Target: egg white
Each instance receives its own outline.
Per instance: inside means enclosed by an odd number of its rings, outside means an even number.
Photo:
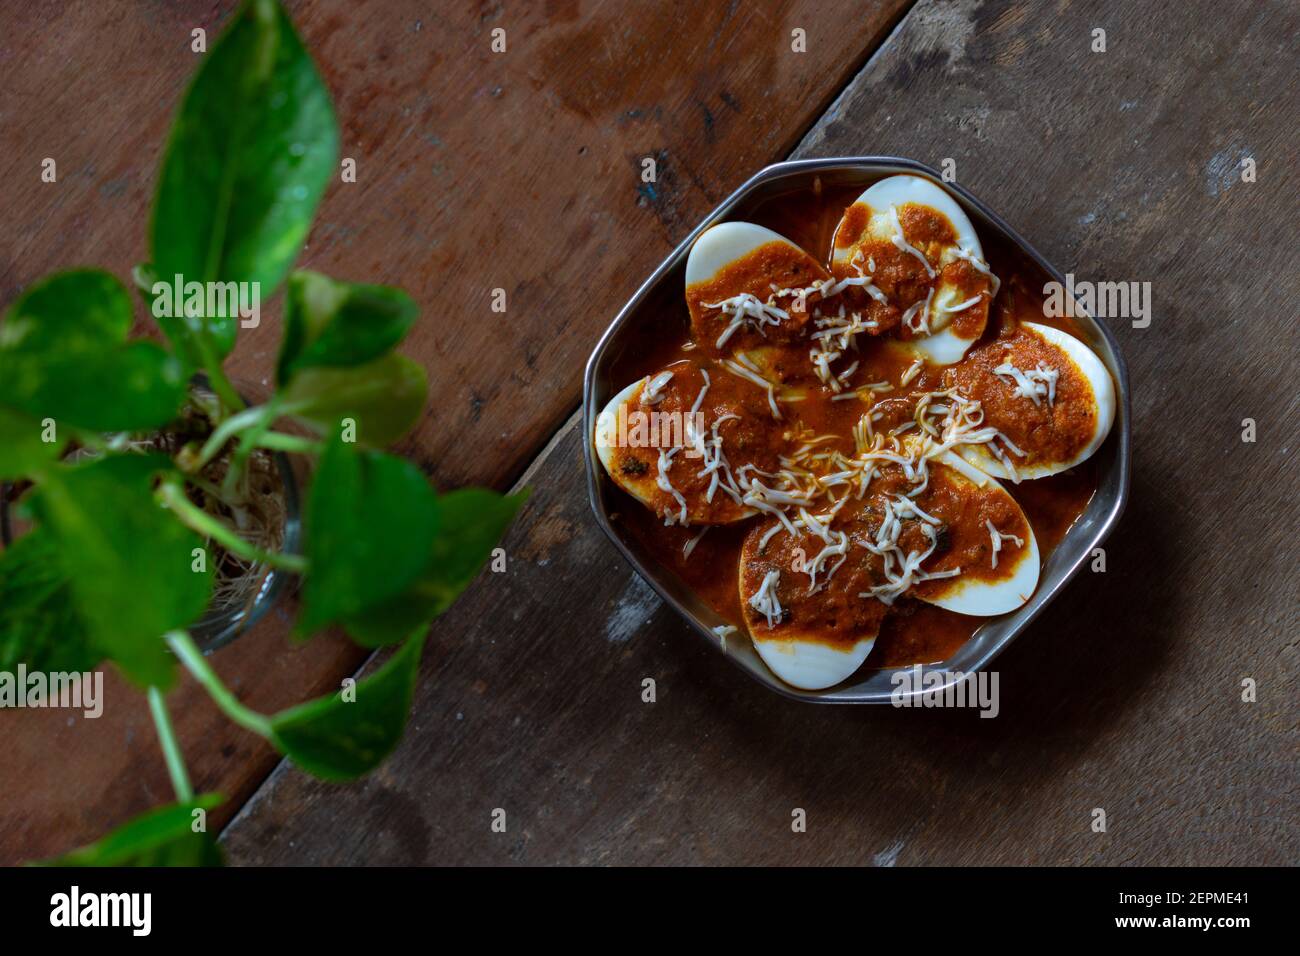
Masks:
[[[853,643],[847,647],[837,647],[807,637],[790,625],[774,630],[768,629],[764,620],[751,621],[747,614],[746,621],[752,642],[761,659],[779,679],[797,688],[808,690],[824,689],[839,683],[853,674],[863,663],[870,653],[878,634],[878,627],[869,633],[865,629],[852,634]],[[746,591],[746,561],[753,556],[743,547],[740,558],[739,596],[743,608],[754,595]]]
[[[927,179],[911,175],[899,175],[880,180],[862,193],[853,205],[864,204],[872,211],[866,231],[873,240],[888,242],[895,233],[890,213],[891,207],[900,208],[908,203],[933,208],[949,220],[956,236],[956,244],[978,259],[983,260],[982,244],[968,216],[947,192]],[[930,335],[900,343],[911,353],[937,365],[948,365],[959,361],[977,337],[969,339],[959,337],[951,327],[952,313],[944,312],[944,307],[956,305],[966,298],[960,289],[939,280],[931,304]],[[831,263],[849,266],[858,244],[853,243],[847,246],[835,245]],[[939,261],[929,263],[937,273],[956,258],[956,245],[945,248]],[[837,242],[841,232],[836,228]]]
[[[778,678],[794,687],[806,690],[818,690],[833,686],[848,678],[863,664],[875,643],[875,636],[861,639],[846,650],[816,642],[793,639],[767,640],[751,633],[754,646],[761,659]]]
[[[653,467],[641,476],[635,477],[624,474],[614,467],[614,451],[618,446],[618,411],[621,405],[629,405],[638,400],[642,389],[649,380],[649,375],[632,383],[614,395],[597,416],[593,437],[593,444],[598,459],[613,482],[651,510],[657,511],[656,498],[658,473]],[[729,524],[745,520],[758,512],[754,509],[746,507],[724,521],[691,519],[688,523],[692,525]],[[688,515],[695,511],[696,501],[688,498]],[[693,461],[679,453],[677,460]]]
[[[917,595],[921,600],[954,612],[972,616],[994,616],[1017,609],[1031,597],[1038,584],[1040,569],[1040,555],[1036,539],[1027,519],[1024,520],[1025,544],[1014,556],[1004,553],[999,561],[999,571],[1006,571],[1009,562],[1014,561],[1011,575],[992,582],[962,575],[944,581],[940,594],[929,596]],[[950,452],[946,452],[931,463],[930,468],[947,467],[961,477],[957,480],[970,483],[985,491],[993,489],[1011,503],[1023,518],[1023,512],[1004,487],[987,474]]]
[[[621,406],[632,402],[637,399],[643,386],[647,383],[649,377],[642,377],[615,394],[597,416],[594,438],[595,451],[611,480],[622,489],[647,506],[653,508],[653,491],[656,487],[656,478],[649,473],[637,481],[618,472],[613,465],[613,453],[618,444],[618,410]]]
[[[1088,383],[1095,403],[1096,414],[1093,432],[1087,443],[1079,452],[1068,460],[1024,465],[1014,464],[1019,479],[1031,479],[1053,475],[1083,462],[1093,455],[1107,437],[1114,421],[1116,407],[1114,387],[1110,374],[1098,356],[1085,344],[1073,336],[1053,327],[1035,323],[1021,323],[1021,328],[1030,331],[1048,343],[1057,347]],[[995,477],[1009,480],[1013,477],[1003,464],[982,445],[958,446],[962,457],[983,471]]]
[[[690,286],[712,279],[727,266],[743,258],[755,250],[773,242],[780,242],[807,255],[800,247],[775,231],[753,223],[736,221],[721,223],[710,228],[697,239],[688,256],[685,271],[685,285]]]

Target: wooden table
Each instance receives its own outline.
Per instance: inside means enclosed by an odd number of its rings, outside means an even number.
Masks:
[[[432,630],[408,735],[396,754],[368,780],[344,787],[314,782],[221,718],[190,683],[175,693],[180,736],[199,788],[227,792],[225,847],[235,863],[1295,863],[1300,856],[1296,814],[1296,525],[1297,311],[1294,51],[1300,8],[1282,1],[1245,4],[1226,17],[1217,3],[992,3],[508,4],[463,12],[406,1],[373,6],[320,1],[289,4],[336,97],[346,154],[358,157],[359,183],[331,188],[304,260],[312,268],[411,288],[426,316],[405,350],[430,368],[431,411],[403,448],[441,484],[530,485],[535,494],[507,540],[508,572],[484,575]],[[1135,461],[1130,509],[1108,545],[1107,573],[1082,575],[1000,660],[1002,713],[809,707],[767,693],[705,646],[622,561],[594,524],[586,501],[577,410],[583,361],[620,304],[708,209],[758,167],[781,158],[885,153],[956,164],[957,176],[1058,265],[1084,279],[1152,282],[1155,315],[1148,329],[1112,322],[1132,372]],[[143,224],[162,132],[193,62],[188,31],[217,28],[233,3],[114,3],[15,6],[0,13],[0,164],[7,186],[0,291],[7,302],[23,284],[58,266],[99,261],[122,273],[144,253]],[[0,863],[46,854],[85,840],[170,794],[143,703],[112,681],[105,717],[93,722],[48,711],[0,714],[9,754],[0,783]],[[213,658],[254,707],[269,709],[326,689],[371,662],[340,638],[289,646],[285,611]],[[267,375],[279,330],[274,320],[240,345],[236,373],[254,382]],[[488,307],[492,288],[508,290],[508,335]],[[651,190],[638,177],[643,156],[655,157],[660,177]],[[43,156],[59,158],[59,184],[38,182]],[[511,38],[505,56],[487,50],[495,26]],[[808,53],[791,52],[793,29],[806,30]],[[1242,419],[1257,420],[1258,441],[1242,442]],[[808,832],[791,832],[793,809],[806,810]],[[656,679],[657,702],[642,703],[643,678]],[[1243,679],[1258,682],[1258,702],[1242,702]],[[1092,832],[1095,807],[1106,809],[1108,832]],[[1242,159],[1255,160],[1256,181],[1241,181]],[[491,830],[495,809],[506,810],[506,833]]]

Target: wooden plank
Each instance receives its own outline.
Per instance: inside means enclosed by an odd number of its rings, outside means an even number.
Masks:
[[[1276,237],[1293,232],[1296,132],[1287,103],[1288,40],[1300,26],[1295,5],[1258,4],[1225,19],[1210,2],[1120,9],[1109,4],[921,3],[799,148],[799,155],[890,153],[957,162],[958,175],[1060,266],[1086,278],[1153,282],[1156,315],[1146,330],[1115,321],[1134,379],[1136,465],[1129,511],[1108,545],[1108,572],[1079,578],[1000,660],[1002,715],[989,721],[965,711],[806,707],[755,686],[685,627],[622,562],[591,521],[577,462],[582,438],[576,420],[528,479],[536,493],[508,542],[509,572],[484,576],[433,631],[408,740],[373,778],[345,789],[326,786],[283,764],[224,834],[233,859],[246,863],[579,863],[1174,864],[1293,863],[1300,854],[1293,804],[1297,606],[1287,529],[1294,526],[1296,348],[1278,337],[1277,304],[1297,301],[1300,283]],[[1244,154],[1258,161],[1258,182],[1242,183],[1234,170]],[[1261,440],[1243,445],[1240,421],[1256,417]],[[1106,29],[1109,53],[1089,53],[1092,28]],[[1259,703],[1241,701],[1244,677],[1259,681]],[[1109,832],[1091,832],[1095,807],[1107,810]],[[792,809],[807,811],[807,833],[791,832]],[[491,832],[493,809],[506,810],[507,833]],[[642,702],[644,679],[656,680],[657,703]]]
[[[0,788],[0,866],[58,854],[95,838],[133,814],[174,799],[145,697],[110,670],[105,673],[103,714],[89,720],[80,712],[49,710],[6,711],[2,717],[6,745],[5,770]],[[240,639],[214,656],[214,665],[248,705],[269,713],[338,688],[338,674],[350,674],[367,654],[340,637],[323,636],[306,645],[289,643],[287,616]],[[278,762],[278,755],[256,735],[232,726],[195,683],[185,680],[167,699],[196,790],[224,793],[229,800],[212,815],[212,826],[223,826]]]
[[[345,155],[357,159],[358,182],[330,189],[302,264],[344,277],[403,285],[423,304],[425,316],[404,350],[429,367],[430,412],[400,450],[418,460],[440,485],[510,482],[578,401],[581,359],[591,340],[650,266],[747,170],[783,156],[894,22],[908,0],[821,3],[787,0],[754,10],[691,3],[442,5],[406,0],[374,6],[306,1],[288,3],[336,98]],[[190,30],[202,26],[214,40],[235,0],[148,5],[106,0],[94,4],[6,6],[0,16],[0,139],[6,230],[0,238],[0,302],[51,269],[97,263],[124,277],[145,255],[145,224],[161,143],[186,78],[199,60],[190,50]],[[111,679],[106,715],[90,722],[38,711],[4,715],[4,729],[17,742],[0,794],[0,864],[67,849],[169,795],[144,702]],[[365,656],[340,639],[292,648],[283,616],[217,656],[216,664],[257,707],[277,707],[336,686]],[[228,793],[230,813],[275,764],[274,753],[228,723],[189,685],[173,703],[198,785]],[[272,303],[259,330],[245,332],[231,367],[237,380],[266,383],[279,338],[278,304]],[[648,187],[639,179],[644,155],[657,159],[659,181]],[[790,29],[806,28],[812,53],[791,52]],[[503,317],[488,310],[496,286],[507,291],[509,312]],[[58,182],[40,183],[41,159],[56,158]],[[490,53],[491,30],[507,30],[507,54]]]
[[[892,25],[908,0],[818,2],[787,0],[751,8],[736,4],[662,3],[445,4],[434,10],[423,0],[389,0],[382,8],[304,0],[288,4],[334,96],[342,130],[341,154],[357,161],[357,182],[330,188],[301,265],[349,278],[401,284],[422,304],[424,315],[405,349],[429,367],[431,410],[404,447],[444,485],[509,482],[565,419],[579,397],[581,365],[590,343],[645,274],[740,177],[788,152]],[[5,199],[10,233],[0,242],[0,293],[6,301],[31,279],[71,263],[100,262],[122,276],[145,257],[144,228],[159,151],[175,104],[199,57],[190,51],[190,29],[204,26],[213,40],[235,2],[184,2],[155,7],[110,0],[85,5],[16,5],[5,10],[0,78],[16,103],[0,115],[5,181],[17,185]],[[272,305],[258,330],[244,330],[233,368],[253,382],[267,377],[279,337],[279,311]],[[59,183],[40,183],[40,160],[47,155],[58,160]],[[807,30],[810,53],[791,52],[793,28]],[[642,183],[642,158],[656,159],[657,182]],[[494,288],[506,290],[507,313],[490,310]],[[492,30],[505,29],[506,53],[491,52]]]

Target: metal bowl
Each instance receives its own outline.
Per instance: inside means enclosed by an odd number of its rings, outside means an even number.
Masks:
[[[584,449],[590,501],[600,526],[636,570],[666,602],[691,623],[702,639],[769,689],[792,699],[824,703],[887,703],[898,700],[892,669],[860,671],[839,685],[820,691],[803,691],[781,682],[762,662],[742,629],[724,648],[712,628],[727,623],[676,575],[649,555],[637,540],[611,521],[611,482],[596,458],[592,442],[597,414],[626,381],[612,381],[611,366],[631,342],[631,331],[644,322],[658,321],[664,301],[683,302],[684,266],[690,248],[700,233],[720,221],[745,218],[749,210],[776,196],[800,189],[850,187],[864,189],[881,178],[902,172],[932,180],[953,194],[983,235],[996,234],[1042,269],[1049,278],[1065,285],[1065,277],[995,213],[958,184],[943,182],[938,172],[914,160],[892,157],[851,157],[792,161],[769,166],[752,177],[708,215],[647,279],[617,315],[591,354],[584,377]],[[1117,523],[1127,500],[1130,472],[1130,397],[1127,370],[1114,336],[1107,327],[1076,308],[1077,333],[1097,353],[1112,375],[1118,390],[1115,422],[1107,439],[1095,455],[1099,484],[1095,496],[1058,546],[1046,558],[1037,590],[1026,604],[1012,613],[986,620],[950,659],[922,670],[942,670],[944,680],[934,688],[914,683],[910,697],[931,693],[955,682],[953,673],[969,674],[983,669],[1017,637],[1080,569]]]

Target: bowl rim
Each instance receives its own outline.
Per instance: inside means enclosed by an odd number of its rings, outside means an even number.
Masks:
[[[1042,611],[1079,572],[1090,553],[1105,541],[1121,518],[1128,499],[1131,474],[1131,402],[1127,365],[1112,329],[1076,304],[1076,319],[1087,326],[1103,341],[1109,354],[1100,356],[1114,377],[1117,390],[1117,409],[1114,423],[1103,447],[1114,442],[1114,460],[1110,471],[1118,471],[1118,483],[1080,554],[1038,587],[1025,606],[989,621],[1013,621],[1000,638],[988,643],[959,673],[945,669],[945,663],[882,669],[896,673],[918,666],[924,671],[946,674],[943,683],[906,692],[855,691],[844,686],[854,678],[820,691],[804,691],[784,683],[764,667],[745,666],[735,655],[726,652],[725,643],[659,580],[659,575],[636,555],[613,526],[603,505],[599,485],[602,479],[592,440],[599,408],[596,402],[596,380],[607,350],[624,327],[659,284],[682,263],[696,239],[706,229],[723,220],[759,186],[790,176],[844,171],[885,176],[901,173],[920,175],[953,194],[960,204],[979,213],[1053,280],[1065,286],[1065,276],[1005,220],[959,183],[944,181],[938,170],[910,158],[887,156],[852,156],[794,160],[770,164],[751,176],[702,219],[637,288],[601,336],[586,363],[583,382],[583,453],[589,502],[601,529],[644,581],[717,650],[757,682],[786,698],[813,703],[910,705],[924,695],[940,693],[959,682],[963,676],[979,672],[1001,653]],[[1053,555],[1081,531],[1075,524],[1053,550]],[[1101,482],[1089,508],[1100,498]],[[736,632],[749,639],[742,627]]]

